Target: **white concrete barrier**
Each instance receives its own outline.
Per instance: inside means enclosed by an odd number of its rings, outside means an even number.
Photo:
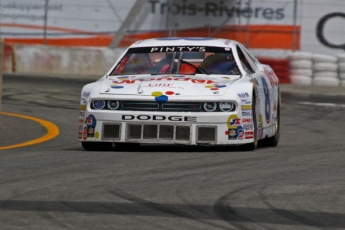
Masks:
[[[54,75],[75,76],[103,76],[111,67],[123,52],[126,49],[93,48],[89,48],[85,47],[81,48],[61,47],[54,46],[34,45],[14,45],[13,47],[15,55],[15,73],[20,74]]]

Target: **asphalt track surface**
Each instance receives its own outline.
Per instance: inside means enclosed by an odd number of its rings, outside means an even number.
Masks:
[[[259,148],[252,152],[242,152],[235,148],[220,148],[146,145],[136,149],[126,150],[115,148],[111,151],[103,152],[84,151],[77,139],[79,95],[83,84],[90,81],[47,78],[33,78],[22,76],[4,76],[2,109],[5,112],[26,115],[52,122],[59,128],[60,135],[48,141],[23,147],[0,150],[0,229],[12,230],[23,229],[83,229],[122,229],[170,229],[255,229],[345,229],[345,106],[344,89],[331,90],[296,87],[289,85],[282,86],[282,117],[281,140],[276,148]],[[1,114],[0,147],[26,142],[44,136],[47,132],[43,126],[35,121]]]

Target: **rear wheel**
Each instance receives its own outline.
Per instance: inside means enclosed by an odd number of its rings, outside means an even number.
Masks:
[[[258,144],[257,135],[257,124],[256,109],[255,92],[253,92],[252,103],[252,108],[253,126],[253,135],[254,139],[252,143],[246,144],[241,146],[241,149],[244,151],[254,151],[256,148]]]
[[[113,143],[111,142],[81,142],[83,148],[88,151],[107,151],[112,149]]]

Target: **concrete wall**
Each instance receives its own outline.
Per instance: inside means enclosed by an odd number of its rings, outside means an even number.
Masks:
[[[103,47],[97,48],[80,48],[62,47],[38,45],[12,45],[15,58],[13,60],[14,69],[16,74],[53,75],[78,76],[103,76],[111,67],[119,57],[123,53],[125,49],[115,49],[115,50]]]

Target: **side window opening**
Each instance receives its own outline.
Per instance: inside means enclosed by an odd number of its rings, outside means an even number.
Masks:
[[[237,50],[242,66],[247,73],[254,73],[254,71],[247,59],[240,48],[237,45]]]

